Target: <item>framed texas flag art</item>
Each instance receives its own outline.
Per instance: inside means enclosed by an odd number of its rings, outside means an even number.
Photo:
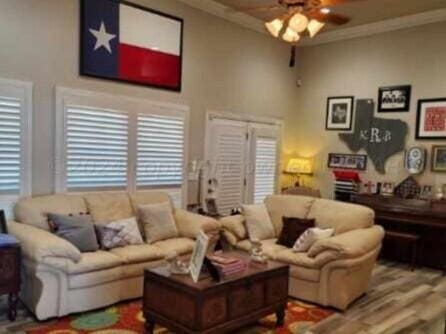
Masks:
[[[183,20],[179,18],[143,7],[126,1],[116,0],[81,0],[81,40],[80,71],[82,75],[126,82],[176,91],[181,91]]]

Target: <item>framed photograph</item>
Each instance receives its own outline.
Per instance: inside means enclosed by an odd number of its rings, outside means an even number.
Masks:
[[[436,99],[427,99],[418,101],[417,119],[416,128],[416,139],[424,139],[437,140],[446,139],[446,98],[440,98]]]
[[[350,154],[330,153],[328,159],[328,168],[346,169],[357,170],[363,171],[367,169],[367,156],[365,155]]]
[[[198,235],[196,239],[196,243],[192,255],[189,269],[192,278],[195,283],[197,283],[200,275],[205,257],[208,249],[209,243],[209,238],[202,230]]]
[[[433,146],[432,151],[432,163],[431,168],[433,172],[446,172],[446,145],[441,145],[443,146]]]
[[[393,182],[383,182],[381,186],[380,193],[383,196],[393,196],[394,194],[394,188],[395,186]]]
[[[181,92],[182,72],[183,19],[122,0],[81,0],[80,43],[80,75],[118,81]]]
[[[410,110],[411,92],[411,85],[406,85],[404,86],[399,86],[385,87],[379,88],[378,103],[378,112],[407,112]]]
[[[326,130],[350,131],[352,127],[353,116],[354,96],[348,96],[346,97],[329,97],[327,100]]]
[[[433,186],[431,185],[423,185],[421,189],[420,198],[423,199],[429,199],[433,197]]]

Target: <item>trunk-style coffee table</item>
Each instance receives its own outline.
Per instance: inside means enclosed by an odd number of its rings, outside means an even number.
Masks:
[[[277,313],[277,326],[282,326],[283,324],[288,295],[289,265],[269,261],[266,265],[251,264],[245,272],[230,277],[219,282],[213,282],[209,277],[196,283],[188,276],[170,274],[166,267],[162,267],[145,270],[143,309],[146,322],[146,333],[152,334],[156,323],[178,333],[215,333],[230,332],[235,329],[254,322],[272,313]],[[247,257],[238,253],[227,253],[240,257]]]

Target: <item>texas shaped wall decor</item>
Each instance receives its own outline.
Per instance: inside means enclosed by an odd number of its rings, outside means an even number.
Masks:
[[[384,174],[386,161],[392,156],[404,150],[405,148],[406,137],[408,133],[408,124],[400,120],[394,119],[375,118],[374,113],[374,102],[370,99],[357,100],[356,109],[356,117],[354,131],[353,133],[345,133],[339,134],[340,139],[345,142],[350,149],[354,152],[358,152],[362,148],[365,150],[379,173]]]

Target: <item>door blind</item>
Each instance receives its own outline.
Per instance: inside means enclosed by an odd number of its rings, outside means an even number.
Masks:
[[[19,194],[21,187],[21,133],[21,112],[22,108],[21,101],[18,99],[0,96],[0,194]]]
[[[139,114],[137,121],[137,174],[136,183],[138,188],[145,188],[171,186],[181,186],[183,182],[184,147],[185,122],[183,117],[161,116],[157,116],[145,114]]]
[[[267,196],[275,193],[276,178],[277,140],[270,138],[257,138],[256,143],[256,156],[255,167],[254,190],[254,204],[262,203]]]
[[[94,108],[73,106],[68,106],[66,112],[66,141],[67,157],[66,161],[67,175],[67,188],[71,190],[121,189],[127,187],[128,143],[128,115],[120,112]]]

